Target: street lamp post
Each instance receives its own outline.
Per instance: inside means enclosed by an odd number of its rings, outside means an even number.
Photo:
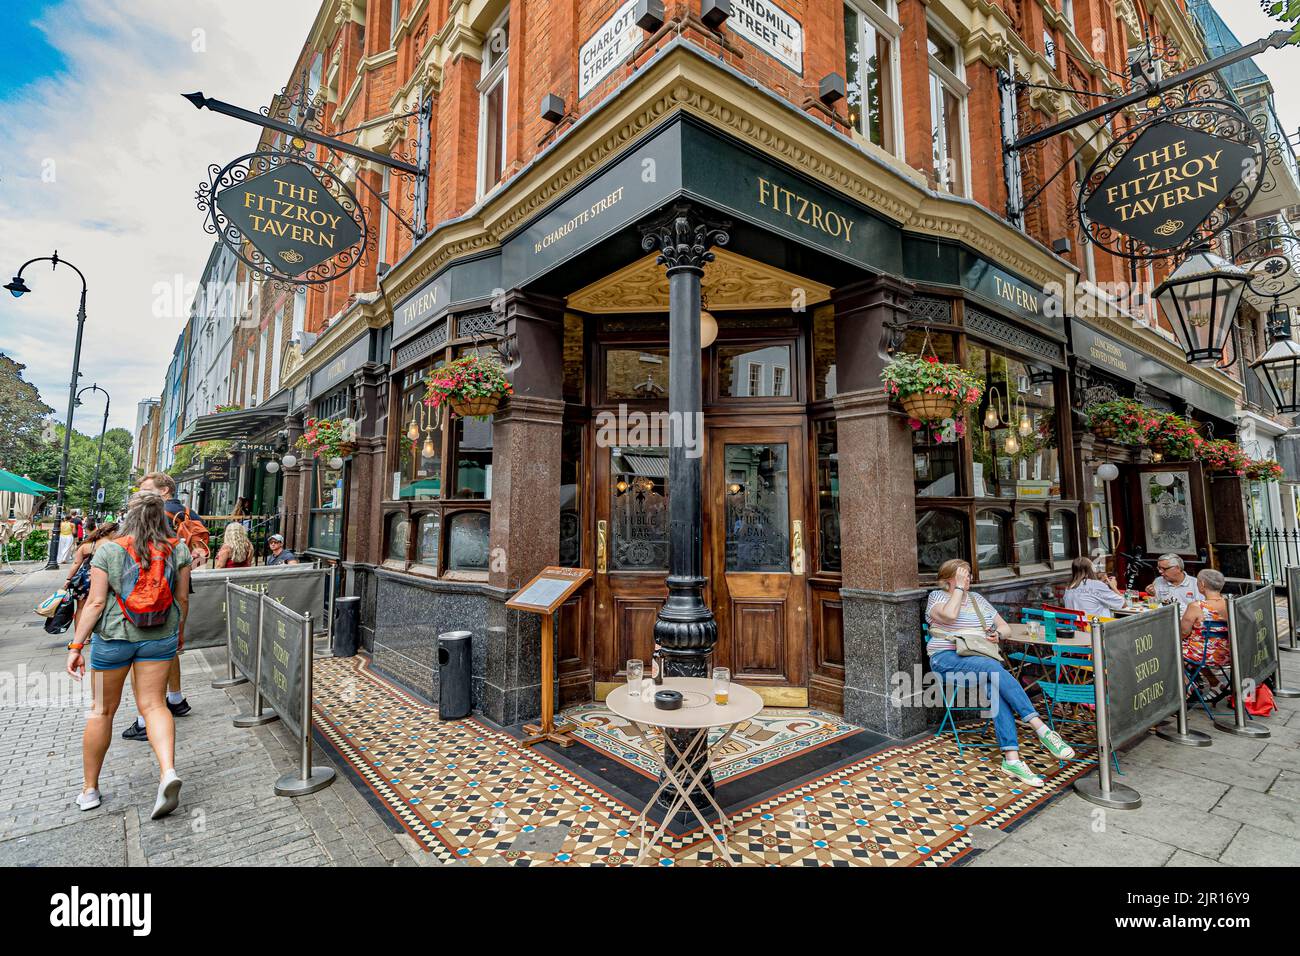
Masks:
[[[100,483],[100,479],[103,444],[106,431],[110,405],[110,397],[107,391],[99,387],[96,383],[79,391],[77,395],[77,405],[81,403],[80,395],[87,391],[98,391],[105,395],[105,407],[98,444],[97,458],[91,490],[91,498],[94,503],[93,510],[98,511],[97,507],[99,503],[98,494]]]
[[[36,262],[51,261],[53,270],[60,264],[66,265],[77,273],[82,283],[77,319],[73,366],[69,392],[69,399],[57,495],[55,522],[51,535],[46,570],[58,569],[58,546],[59,530],[63,522],[71,437],[77,393],[77,386],[80,375],[79,366],[86,312],[86,302],[87,286],[84,274],[69,262],[58,257],[57,249],[51,257],[38,257],[25,262],[11,281],[4,286],[16,299],[31,290],[21,278],[25,269]]]

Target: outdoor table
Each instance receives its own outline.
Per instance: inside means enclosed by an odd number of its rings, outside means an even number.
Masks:
[[[647,727],[658,728],[664,747],[658,755],[663,778],[638,817],[640,844],[637,859],[639,863],[644,853],[662,839],[671,820],[684,806],[688,807],[729,865],[731,861],[726,845],[727,831],[731,828],[727,816],[713,796],[703,788],[699,790],[718,815],[716,826],[709,822],[691,794],[709,768],[714,754],[724,746],[738,725],[752,718],[763,709],[762,699],[753,690],[735,683],[730,683],[728,703],[722,707],[715,703],[711,678],[666,678],[654,690],[676,690],[683,696],[681,707],[672,711],[656,708],[653,702],[630,696],[625,685],[610,692],[605,703],[611,712],[629,721],[644,735]],[[650,809],[669,784],[676,788],[676,794],[648,843],[645,837]],[[669,734],[670,730],[694,731],[685,747],[679,751]],[[715,727],[726,728],[716,742],[709,744],[709,730]],[[704,759],[697,770],[692,770],[692,761],[700,757],[702,748]]]

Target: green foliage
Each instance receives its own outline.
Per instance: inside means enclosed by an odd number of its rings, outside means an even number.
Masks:
[[[1300,0],[1261,0],[1260,4],[1264,12],[1285,23],[1292,24],[1293,28],[1291,43],[1296,44],[1300,43]]]
[[[935,355],[919,355],[900,352],[894,356],[882,372],[882,378],[891,397],[901,399],[914,394],[927,393],[951,398],[960,409],[976,404],[982,395],[983,385],[978,376],[958,365],[940,362]]]
[[[36,529],[22,542],[15,540],[10,540],[6,545],[5,559],[9,561],[44,559],[48,555],[49,541],[49,530]]]
[[[0,352],[0,467],[22,474],[21,461],[28,455],[38,451],[43,447],[40,438],[43,425],[42,418],[54,411],[42,401],[36,387],[23,379],[22,373],[26,366]]]
[[[1144,443],[1151,429],[1156,426],[1158,412],[1128,398],[1091,405],[1084,412],[1086,421],[1089,427],[1096,429],[1103,426],[1113,426],[1115,442],[1135,445]]]

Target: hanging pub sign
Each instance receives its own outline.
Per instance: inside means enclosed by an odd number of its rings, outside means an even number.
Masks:
[[[1232,102],[1204,99],[1171,109],[1162,109],[1119,135],[1097,158],[1080,185],[1078,209],[1088,239],[1115,254],[1138,260],[1180,256],[1214,239],[1242,216],[1262,185],[1266,154],[1264,141],[1247,116]]]
[[[368,237],[364,212],[355,195],[330,168],[299,153],[266,151],[244,155],[222,168],[212,167],[212,180],[199,186],[198,207],[210,213],[205,229],[220,238],[236,256],[262,276],[295,284],[327,283],[341,277],[357,265],[365,254]]]

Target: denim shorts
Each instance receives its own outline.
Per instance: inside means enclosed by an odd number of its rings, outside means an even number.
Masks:
[[[178,652],[178,635],[173,635],[168,638],[135,642],[124,640],[106,640],[96,634],[91,643],[88,663],[89,669],[102,671],[120,669],[138,662],[166,662],[175,658]]]

